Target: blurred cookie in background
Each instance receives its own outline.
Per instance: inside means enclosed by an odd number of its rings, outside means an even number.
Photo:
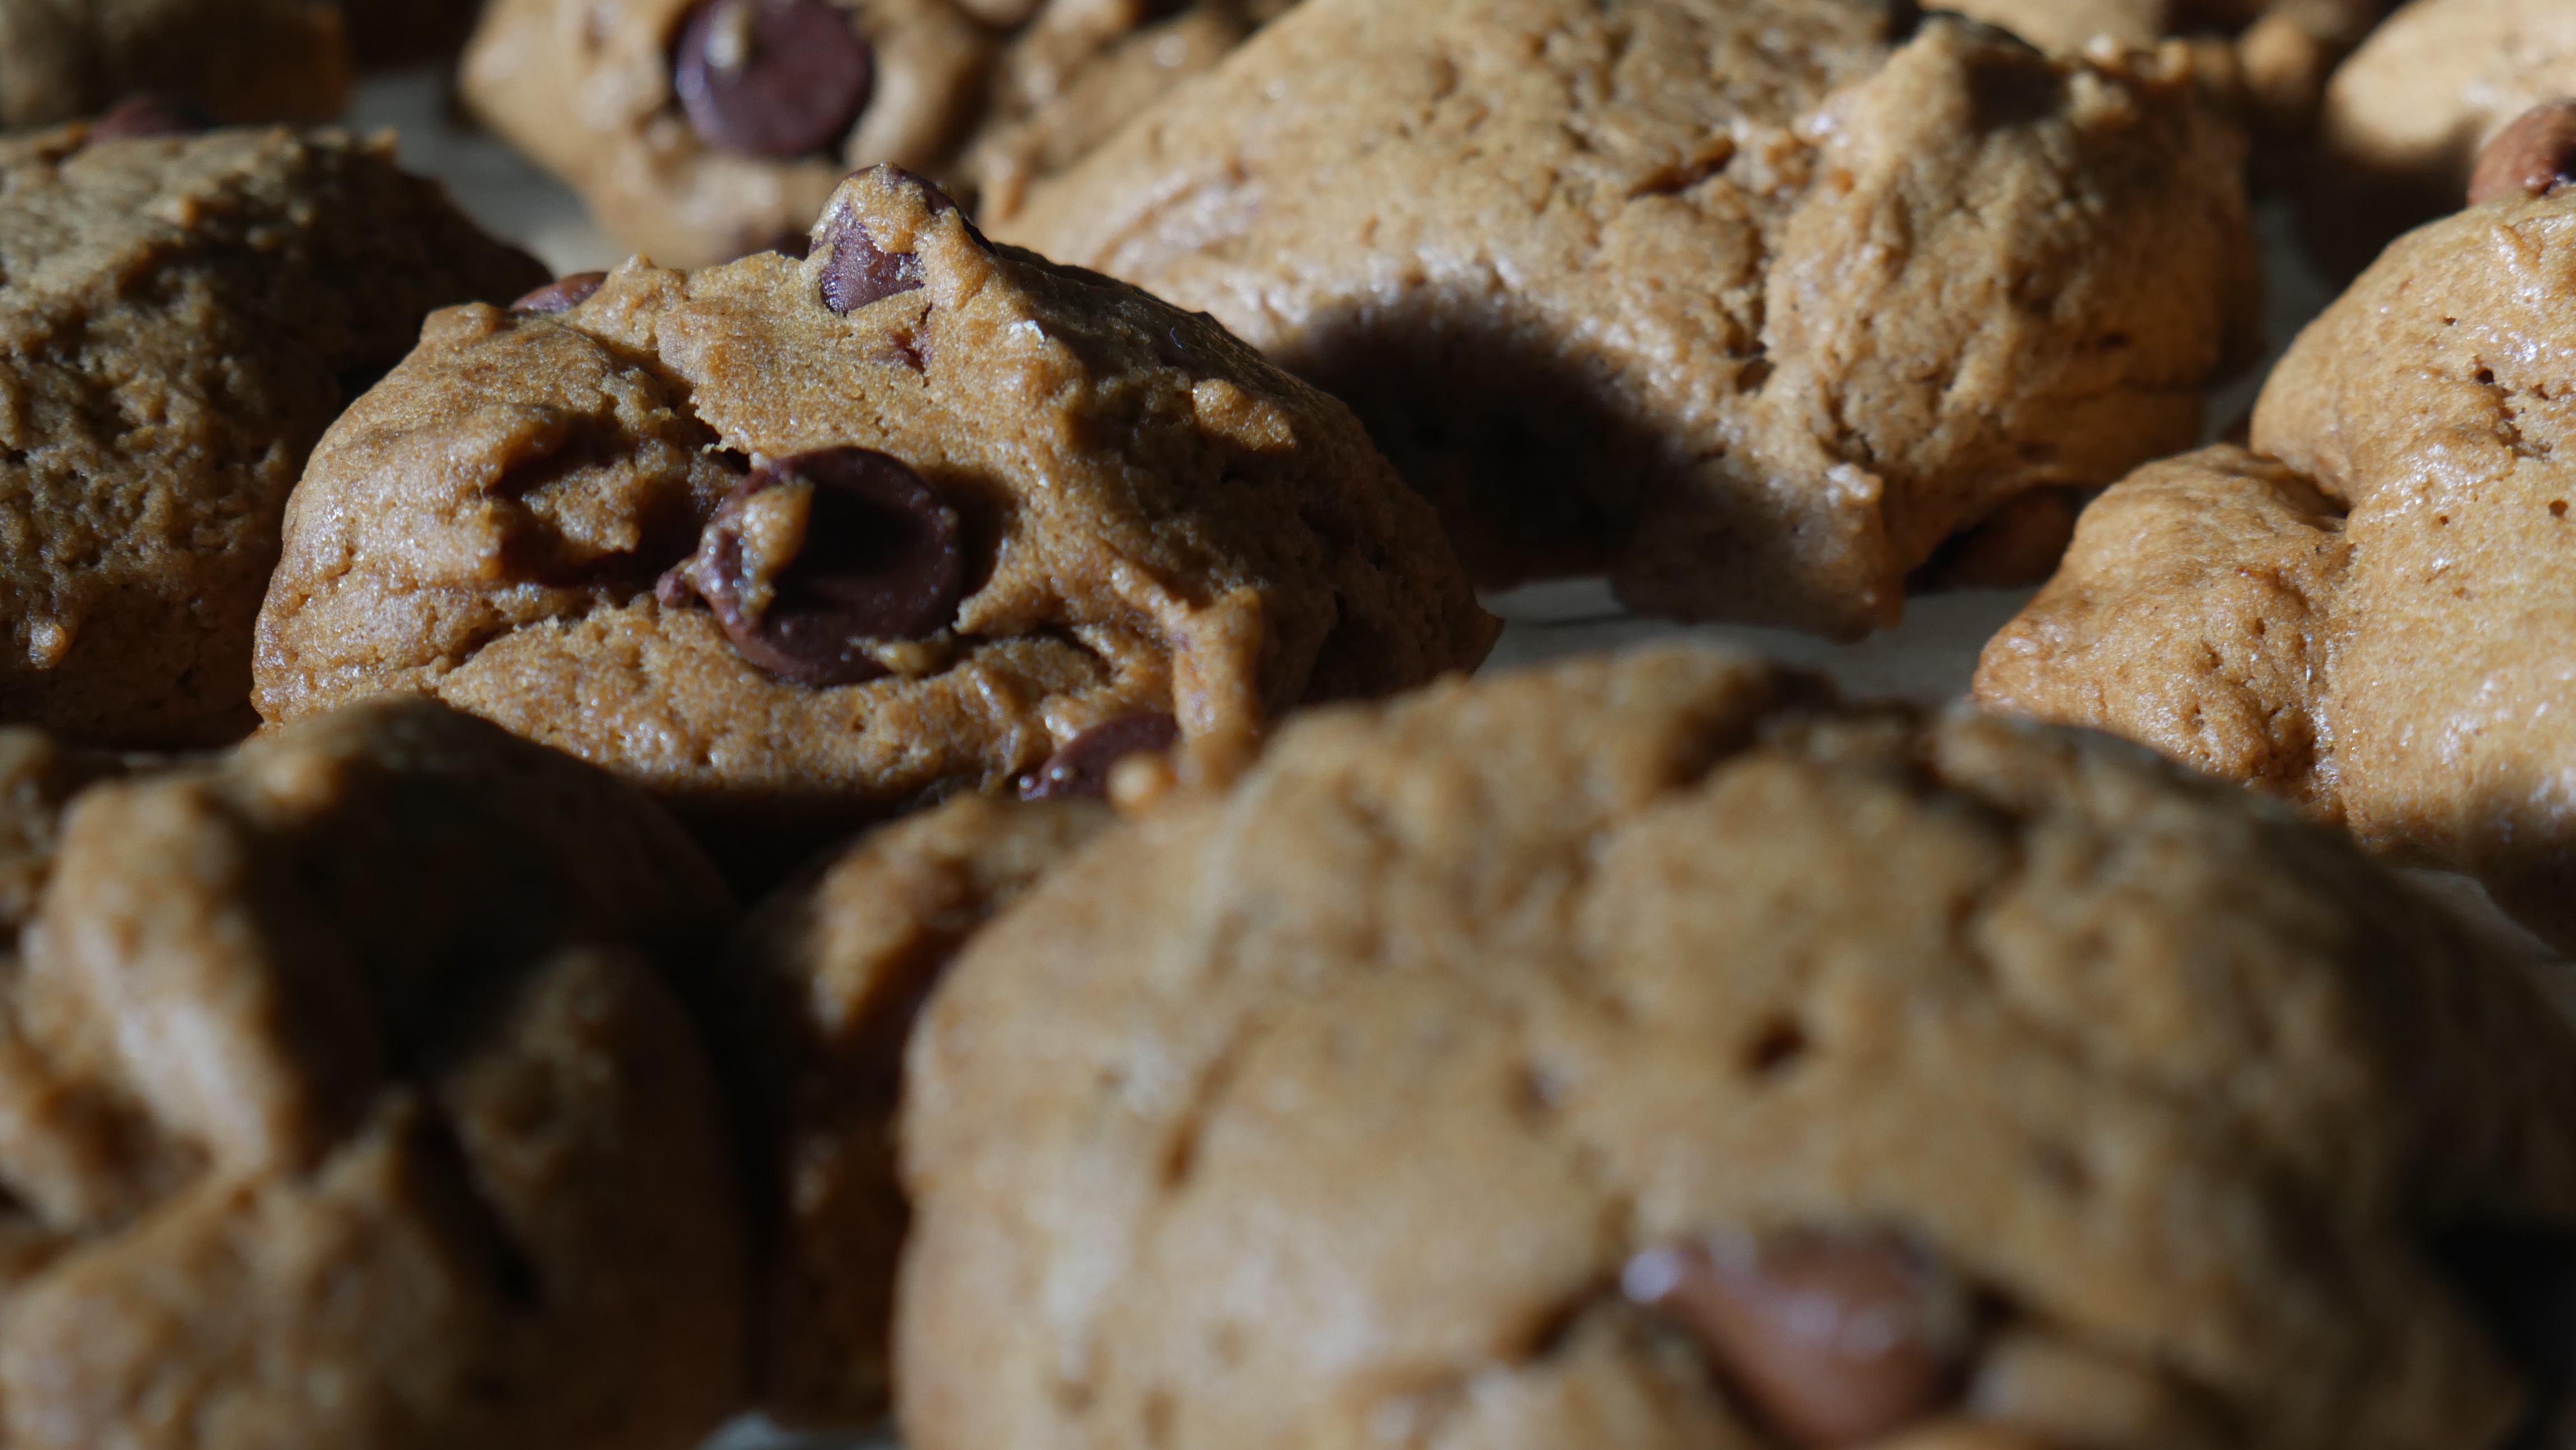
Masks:
[[[950,0],[492,0],[464,58],[460,87],[468,109],[511,144],[576,189],[614,240],[664,266],[699,267],[783,244],[795,247],[843,175],[881,161],[936,175],[952,162],[981,103],[996,37]]]
[[[1258,27],[1288,9],[1296,0],[1198,0],[1178,7],[1155,0],[1049,0],[1000,54],[984,117],[958,168],[979,220],[992,226],[1017,214],[1031,185],[1078,160],[1163,94],[1214,64]]]
[[[42,725],[75,740],[130,746],[214,744],[249,730],[251,627],[277,555],[279,522],[308,452],[346,403],[410,349],[428,312],[470,298],[506,300],[546,277],[535,261],[478,231],[436,185],[397,169],[389,142],[273,128],[170,135],[198,124],[182,108],[148,103],[121,107],[103,120],[0,140],[0,396],[0,654],[0,720]]]
[[[993,234],[1209,312],[1286,367],[1348,400],[1410,483],[1435,503],[1458,551],[1483,584],[1606,571],[1629,607],[1665,617],[1771,623],[1851,638],[1900,619],[1908,573],[2032,489],[2095,485],[2197,438],[2203,384],[2249,348],[2257,286],[2237,130],[2197,88],[2188,55],[2052,58],[1996,28],[1857,0],[1421,0],[1305,0],[1051,180]]]
[[[2305,239],[2324,264],[2344,277],[2359,272],[2399,232],[2459,208],[2480,151],[2520,114],[2542,104],[2576,98],[2576,8],[2553,0],[2414,0],[2397,11],[2333,76],[2320,124],[2320,152],[2307,198]]]
[[[328,121],[345,111],[353,77],[342,8],[329,0],[0,0],[0,128],[42,125],[100,113],[121,100],[149,92],[197,104],[219,122]]]

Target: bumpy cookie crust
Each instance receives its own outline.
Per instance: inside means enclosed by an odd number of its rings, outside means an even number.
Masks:
[[[2534,105],[2576,96],[2576,11],[2550,0],[2414,0],[2397,11],[2336,71],[2328,88],[2320,123],[2319,152],[2307,221],[2307,239],[2323,260],[2347,274],[2359,271],[2398,232],[2459,207],[2479,149],[2517,116]]]
[[[492,0],[461,64],[461,95],[478,117],[522,152],[571,185],[615,240],[666,266],[690,268],[731,260],[800,236],[850,169],[885,162],[934,173],[951,160],[975,114],[995,40],[949,0],[836,0],[874,49],[874,97],[835,152],[786,159],[746,154],[712,147],[692,127],[674,94],[673,48],[695,0]]]
[[[376,702],[264,737],[220,761],[94,786],[76,797],[47,850],[16,853],[45,877],[0,990],[0,1174],[9,1188],[0,1351],[0,1438],[23,1447],[497,1447],[684,1450],[736,1403],[742,1347],[743,1229],[716,1091],[688,1021],[654,969],[712,949],[733,908],[712,867],[652,804],[595,772],[424,700]],[[0,736],[0,772],[39,784],[15,738]]]
[[[470,306],[434,317],[417,352],[336,424],[292,500],[284,553],[260,621],[257,703],[266,719],[287,720],[380,690],[427,692],[620,773],[715,827],[774,834],[801,822],[841,826],[962,789],[998,789],[1088,727],[1131,713],[1167,712],[1199,748],[1239,754],[1271,717],[1303,701],[1387,693],[1478,662],[1495,633],[1433,523],[1339,403],[1272,368],[1216,326],[1106,279],[986,244],[932,193],[883,169],[848,181],[816,227],[816,254],[802,263],[772,252],[690,275],[630,262],[576,308],[540,317]],[[888,677],[818,689],[773,677],[738,653],[708,609],[657,600],[655,578],[687,555],[743,464],[846,445],[883,451],[911,466],[962,518],[967,581],[945,629],[879,651]],[[915,270],[921,285],[836,315],[821,289],[858,250]]]
[[[755,1316],[754,1393],[766,1413],[782,1422],[844,1426],[872,1424],[889,1406],[888,1343],[896,1262],[909,1215],[896,1178],[893,1133],[904,1045],[920,1005],[966,939],[1025,889],[1115,822],[1108,807],[1087,800],[1018,802],[970,795],[872,833],[758,907],[735,935],[707,983],[714,1048],[744,1104],[765,1258],[760,1266]]]
[[[2112,740],[1980,716],[1832,710],[1799,683],[1742,660],[1665,649],[1589,660],[1306,717],[1229,793],[1180,798],[1044,879],[965,948],[916,1029],[905,1087],[902,1162],[917,1214],[900,1290],[897,1387],[908,1443],[922,1450],[1138,1445],[1769,1446],[1703,1363],[1619,1288],[1640,1250],[1791,1230],[1901,1233],[1993,1305],[1945,1416],[1871,1445],[2396,1447],[2494,1444],[2527,1395],[2427,1244],[2433,1230],[2487,1216],[2576,1227],[2576,1052],[2529,984],[2331,835]]]
[[[1307,0],[1031,197],[1001,235],[1210,312],[1285,365],[1348,399],[1409,480],[1437,504],[1462,556],[1484,581],[1607,569],[1625,600],[1653,614],[1766,621],[1851,636],[1899,618],[1905,573],[2022,491],[2103,481],[2194,436],[2201,384],[2239,339],[2255,281],[2235,137],[2193,90],[2187,60],[2052,61],[2000,32],[1936,17],[1900,41],[1889,8],[1856,0],[1429,0]]]
[[[391,140],[242,129],[189,138],[85,142],[80,125],[0,145],[0,719],[43,725],[77,738],[126,744],[191,744],[236,737],[256,722],[247,706],[251,628],[277,550],[279,517],[307,454],[344,401],[409,349],[430,309],[473,298],[509,298],[546,275],[532,259],[482,234],[434,185],[395,168]]]
[[[340,5],[325,0],[0,0],[0,128],[49,124],[99,112],[132,94],[153,93],[192,99],[226,122],[290,121],[317,122],[335,119],[346,109],[352,69]],[[401,0],[360,0],[366,4],[397,4]]]
[[[2222,449],[2142,470],[2088,510],[2060,576],[1985,649],[1975,687],[1981,700],[2027,714],[2118,731],[2196,766],[2278,793],[2399,860],[2477,873],[2504,907],[2562,949],[2576,950],[2576,505],[2576,478],[2560,451],[2576,447],[2576,373],[2559,341],[2571,335],[2563,299],[2576,295],[2576,194],[2477,206],[2402,239],[2295,342],[2269,382],[2255,412],[2253,446],[2280,463]]]

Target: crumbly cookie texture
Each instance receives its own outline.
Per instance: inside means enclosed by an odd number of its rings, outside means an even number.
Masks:
[[[2559,451],[2576,446],[2576,373],[2556,340],[2569,336],[2560,299],[2576,295],[2576,193],[2479,205],[2404,238],[2301,336],[2272,376],[2255,411],[2252,444],[2271,460],[2225,448],[2150,467],[2109,491],[2085,516],[2061,574],[1984,649],[1975,692],[1999,708],[2125,733],[2191,764],[2283,796],[2397,860],[2476,873],[2504,907],[2563,950],[2576,949],[2576,567],[2576,478]]]
[[[904,1044],[921,1003],[967,938],[1041,876],[1115,822],[1107,806],[1083,800],[1017,802],[970,795],[874,832],[757,908],[728,946],[708,984],[716,1055],[746,1104],[764,1257],[755,1302],[754,1394],[767,1414],[786,1423],[847,1426],[871,1424],[888,1408],[888,1337],[896,1263],[908,1216],[896,1179],[893,1132]]]
[[[0,1244],[0,1437],[13,1447],[499,1447],[685,1450],[737,1403],[743,1338],[743,1225],[715,1087],[689,1022],[655,970],[712,949],[733,908],[710,863],[652,804],[596,772],[425,700],[377,702],[263,736],[218,760],[90,786],[55,823],[63,782],[28,767],[29,736],[0,734],[0,837],[47,844],[0,853],[40,890],[0,898],[10,948],[0,999]]]
[[[902,1160],[916,1215],[899,1294],[897,1387],[908,1444],[925,1449],[1143,1445],[1774,1446],[2428,1447],[2495,1443],[2535,1399],[2477,1310],[2495,1276],[2445,1271],[2462,1262],[2563,1284],[2576,1217],[2576,1043],[2528,982],[2332,834],[2108,738],[1977,715],[1831,708],[1815,688],[1747,661],[1669,649],[1590,659],[1305,717],[1229,793],[1183,794],[1052,873],[967,945],[915,1029],[904,1092]]]
[[[0,128],[50,124],[100,112],[132,94],[157,93],[187,98],[226,122],[332,121],[346,110],[352,71],[340,5],[327,0],[0,0]],[[361,0],[367,4],[394,4],[398,0]]]
[[[1023,207],[1030,186],[1070,166],[1172,88],[1213,66],[1259,26],[1286,10],[1295,0],[1197,0],[1177,8],[1155,0],[1049,0],[998,56],[992,88],[977,129],[958,167],[962,182],[973,190],[977,218],[988,227],[1004,224]]]
[[[511,144],[573,187],[611,237],[663,265],[686,268],[722,262],[800,238],[841,179],[854,168],[885,162],[941,174],[972,125],[996,40],[950,0],[718,0],[748,61],[726,95],[742,113],[802,111],[821,86],[855,96],[858,107],[796,150],[761,149],[722,129],[704,130],[684,103],[674,66],[708,0],[492,0],[461,63],[460,93],[476,115]],[[812,34],[784,34],[768,49],[738,32],[762,6],[796,12],[826,29],[837,18],[844,33],[825,62]]]
[[[2202,383],[2242,339],[2255,284],[2236,137],[2194,90],[2186,57],[2052,61],[2001,32],[1935,16],[1900,41],[1891,8],[1858,0],[1428,0],[1307,0],[1050,182],[997,234],[1207,310],[1285,365],[1348,399],[1411,482],[1434,501],[1468,565],[1485,581],[1607,569],[1630,604],[1657,615],[1751,619],[1852,636],[1899,618],[1905,573],[2022,491],[2103,481],[2193,438]]]
[[[75,738],[124,744],[192,744],[238,737],[256,722],[248,706],[251,627],[277,551],[279,519],[308,452],[345,401],[411,347],[429,310],[472,298],[509,298],[546,275],[537,262],[479,232],[436,185],[397,170],[391,141],[272,129],[95,142],[77,125],[0,144],[0,694],[0,719],[43,725]]]
[[[2399,232],[2458,208],[2479,150],[2519,114],[2536,105],[2576,95],[2576,10],[2549,0],[2414,0],[2393,14],[2335,73],[2326,93],[2306,222],[2306,240],[2325,262],[2348,275],[2361,269]]]
[[[630,262],[568,310],[534,316],[471,306],[434,317],[417,352],[334,426],[297,491],[260,628],[257,705],[284,721],[380,690],[427,692],[622,774],[737,839],[848,825],[962,789],[998,789],[1095,725],[1140,713],[1173,716],[1196,752],[1239,757],[1273,716],[1303,701],[1387,693],[1478,662],[1495,634],[1422,502],[1407,491],[1343,405],[1271,367],[1217,326],[1106,279],[986,244],[938,194],[888,168],[848,181],[818,224],[807,261],[770,253],[690,275]],[[883,584],[903,607],[816,653],[789,638],[798,598]],[[895,491],[833,523],[824,476],[846,465]]]

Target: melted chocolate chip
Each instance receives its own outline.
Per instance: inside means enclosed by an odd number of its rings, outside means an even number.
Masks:
[[[96,119],[87,130],[85,144],[121,139],[191,135],[214,129],[214,118],[201,106],[185,99],[156,95],[140,95],[126,98]]]
[[[1135,753],[1165,754],[1178,743],[1181,733],[1176,719],[1168,713],[1155,712],[1115,718],[1084,730],[1056,752],[1041,767],[1021,780],[1018,793],[1026,800],[1069,798],[1107,799],[1110,776],[1118,762]]]
[[[1631,1300],[1668,1315],[1690,1331],[1722,1379],[1781,1437],[1801,1447],[1842,1447],[1876,1440],[1932,1414],[1952,1401],[1960,1383],[1969,1319],[1963,1294],[1920,1251],[1886,1236],[1798,1234],[1731,1248],[1673,1244],[1644,1251],[1627,1263],[1621,1286]]]
[[[2508,1450],[2559,1450],[2576,1439],[2576,1361],[2576,1230],[2533,1225],[2482,1224],[2453,1230],[2435,1241],[2434,1255],[2493,1334],[2500,1350],[2526,1377],[2533,1388],[2533,1407],[2524,1424],[2506,1443]]]
[[[605,281],[606,273],[598,271],[586,271],[567,275],[526,294],[510,304],[509,311],[520,314],[551,314],[569,310],[591,297]]]
[[[675,577],[704,597],[738,652],[781,680],[817,687],[856,683],[886,672],[863,648],[871,642],[925,638],[948,624],[962,591],[964,561],[959,516],[907,465],[881,452],[845,447],[792,456],[755,471],[733,491],[701,534],[700,549],[684,575],[667,576],[656,592],[671,604]],[[791,559],[770,573],[768,599],[759,599],[744,541],[752,503],[762,494],[796,482],[811,486],[811,498]]]
[[[791,157],[828,149],[838,142],[866,107],[874,86],[873,48],[852,27],[852,12],[827,0],[707,0],[691,13],[682,29],[673,64],[673,85],[692,127],[711,147],[753,155]]]
[[[825,221],[818,243],[828,253],[821,280],[822,299],[833,312],[844,315],[868,304],[921,287],[925,281],[918,258],[909,253],[889,253],[881,249],[860,218],[837,206]],[[956,203],[926,178],[893,164],[880,164],[866,173],[885,185],[920,189],[932,215],[957,210]],[[981,246],[984,240],[969,224],[969,232]]]
[[[2512,196],[2543,196],[2576,179],[2576,100],[2564,100],[2531,108],[2513,121],[2481,150],[2474,167],[2467,193],[2468,204],[2475,205]]]

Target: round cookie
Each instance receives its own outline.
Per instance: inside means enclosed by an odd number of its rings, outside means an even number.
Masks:
[[[2576,1041],[2526,980],[2333,836],[2114,740],[1978,715],[1833,708],[1815,687],[1741,660],[1671,649],[1597,658],[1305,717],[1230,792],[1184,793],[1044,879],[966,946],[915,1030],[903,1093],[903,1173],[916,1213],[899,1292],[897,1396],[913,1450],[1073,1446],[1886,1447],[2002,1450],[2490,1446],[2566,1377],[2565,1294],[2576,1277]]]
[[[272,732],[217,760],[88,788],[53,832],[24,830],[28,793],[12,789],[0,833],[53,844],[13,855],[43,879],[31,910],[8,898],[9,969],[0,981],[0,1180],[7,1188],[0,1298],[0,1439],[13,1447],[527,1447],[531,1450],[687,1450],[737,1403],[743,1338],[743,1227],[717,1093],[689,1022],[654,970],[712,950],[733,906],[712,868],[667,816],[605,776],[428,701],[394,699]],[[0,738],[0,769],[12,783],[34,779],[16,735]]]
[[[2024,491],[2107,481],[2197,435],[2201,382],[2245,341],[2255,280],[2235,134],[2195,88],[2187,56],[2051,60],[1999,31],[1933,15],[1905,38],[1896,7],[1856,0],[1425,0],[1307,0],[1050,182],[997,235],[1208,311],[1284,365],[1349,400],[1409,481],[1436,503],[1461,555],[1483,583],[1606,570],[1625,601],[1649,614],[1771,622],[1849,637],[1899,619],[1905,574]]]
[[[492,0],[462,62],[461,93],[472,112],[513,145],[574,188],[613,239],[667,266],[698,268],[797,240],[850,169],[885,162],[934,173],[951,160],[976,112],[995,38],[946,0]]]
[[[157,93],[193,101],[224,122],[329,121],[346,110],[352,71],[340,5],[324,0],[0,0],[0,128],[46,125],[97,113],[137,93]],[[401,0],[361,0],[366,4],[397,4]]]
[[[2190,764],[2282,796],[2394,859],[2477,874],[2504,908],[2563,950],[2576,950],[2576,579],[2576,476],[2558,450],[2576,447],[2576,369],[2567,364],[2570,299],[2576,299],[2576,192],[2482,204],[2403,238],[2297,340],[2269,380],[2253,416],[2253,454],[2222,448],[2141,469],[2089,509],[2058,577],[1984,649],[1975,690],[1997,708],[2124,733]]]
[[[132,745],[202,744],[237,737],[256,722],[248,706],[252,625],[277,552],[279,518],[307,454],[344,402],[409,349],[430,309],[478,297],[507,299],[546,275],[532,259],[480,233],[435,184],[397,170],[391,141],[265,129],[91,142],[91,128],[75,125],[0,146],[0,509],[0,719],[44,725],[74,738]]]
[[[2360,271],[2398,232],[2458,208],[2479,150],[2517,116],[2535,105],[2576,96],[2576,12],[2551,0],[2414,0],[2401,8],[2332,76],[2320,121],[2319,155],[2305,221],[2306,241],[2324,262],[2347,275]]]
[[[958,166],[980,220],[989,227],[1005,223],[1022,208],[1029,186],[1068,167],[1169,90],[1214,65],[1254,30],[1288,8],[1295,0],[1201,0],[1178,7],[1152,0],[1050,0],[1001,52],[982,119]]]
[[[1171,715],[1198,752],[1242,753],[1270,718],[1303,701],[1387,693],[1478,662],[1495,633],[1422,503],[1405,490],[1342,405],[1270,367],[1219,328],[1122,285],[985,242],[944,197],[888,167],[848,180],[818,224],[805,262],[770,253],[689,275],[629,262],[578,304],[542,314],[468,306],[433,318],[420,349],[336,424],[296,492],[258,638],[257,705],[274,722],[387,689],[427,692],[641,783],[736,848],[778,850],[963,789],[1000,789],[1091,728],[1129,715]]]
[[[871,1424],[888,1408],[887,1346],[895,1268],[907,1219],[897,1184],[893,1134],[903,1046],[918,1008],[963,942],[993,914],[1116,820],[1107,807],[1084,799],[1018,803],[971,795],[875,831],[756,908],[733,938],[707,983],[717,1056],[743,1103],[765,1254],[755,1300],[754,1395],[766,1414],[779,1421],[822,1426]]]

